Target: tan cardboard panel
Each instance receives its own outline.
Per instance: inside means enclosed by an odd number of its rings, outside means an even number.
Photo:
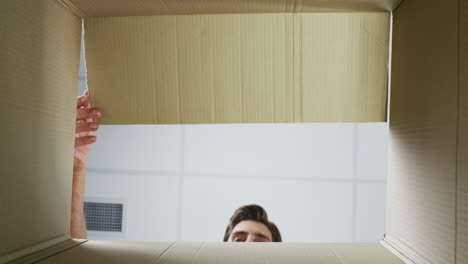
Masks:
[[[212,242],[208,243],[198,242],[152,243],[94,241],[90,241],[83,244],[39,262],[40,264],[55,263],[116,263],[128,263],[179,264],[187,263],[198,264],[219,264],[259,263],[282,264],[286,263],[295,264],[311,263],[330,264],[359,264],[370,263],[393,264],[404,264],[399,259],[379,244],[323,244],[301,243],[234,243]]]
[[[302,14],[302,57],[302,96],[303,122],[380,122],[385,121],[387,92],[385,88],[387,84],[388,66],[389,15],[380,13],[356,14],[349,13],[345,14],[318,14],[310,15]]]
[[[103,109],[105,114],[101,121],[105,124],[251,123],[319,122],[385,122],[389,17],[388,13],[327,14],[251,14],[93,18],[87,19],[85,25],[86,54],[88,70],[88,83],[94,105]]]
[[[460,60],[459,63],[460,67],[459,72],[459,116],[458,139],[458,165],[457,174],[458,178],[457,217],[457,264],[468,263],[468,1],[460,1],[460,29],[459,56]]]
[[[387,203],[386,239],[403,254],[417,263],[453,264],[455,260],[456,222],[456,192],[457,128],[458,44],[458,0],[450,0],[443,3],[435,0],[413,0],[404,2],[394,13],[392,75],[390,118],[390,152]]]
[[[276,264],[285,263],[296,264],[310,263],[333,264],[341,264],[332,251],[327,245],[313,244],[279,243],[183,243],[177,243],[161,256],[155,264],[180,264],[189,262],[193,264],[212,264],[223,263],[227,264],[248,263],[265,263]]]
[[[292,82],[292,72],[288,70],[284,58],[291,58],[292,47],[285,47],[286,34],[292,33],[287,23],[292,23],[292,15],[262,15],[261,23],[252,23],[257,17],[253,15],[232,16],[178,16],[90,19],[86,25],[87,61],[89,86],[94,104],[104,110],[106,114],[101,122],[126,124],[139,123],[145,124],[160,123],[239,123],[244,120],[253,122],[265,119],[271,122],[292,119],[292,83],[287,84],[288,78]],[[269,89],[276,87],[277,92],[271,94]]]
[[[170,242],[130,242],[108,241],[89,241],[80,245],[38,262],[40,264],[62,264],[80,264],[84,263],[91,264],[101,264],[105,263],[114,264],[125,264],[129,263],[148,264],[152,264],[174,243]]]
[[[326,1],[320,0],[194,0],[102,0],[98,1],[90,0],[59,0],[75,7],[80,10],[81,14],[92,17],[99,16],[130,16],[153,15],[191,14],[244,13],[270,13],[293,12],[335,12],[342,11],[391,11],[401,0],[330,0]]]
[[[2,2],[0,22],[2,29],[0,68],[0,112],[2,127],[0,134],[2,141],[0,152],[2,163],[2,178],[0,186],[0,207],[2,214],[0,221],[0,262],[7,261],[10,256],[21,257],[13,252],[27,253],[29,248],[39,249],[50,246],[49,241],[55,239],[62,240],[68,236],[70,219],[70,198],[72,174],[76,100],[76,94],[78,82],[81,23],[79,19],[55,1],[43,0],[8,0]]]
[[[352,244],[329,244],[333,251],[340,260],[342,264],[363,264],[368,263],[391,264],[404,264],[398,257],[393,254],[380,244],[376,243],[354,243]]]

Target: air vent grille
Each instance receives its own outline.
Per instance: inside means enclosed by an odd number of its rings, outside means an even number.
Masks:
[[[88,202],[87,202],[85,202],[84,205],[85,216],[86,220],[87,230],[94,231],[117,232],[122,232],[122,222],[123,208],[123,204],[115,203]]]

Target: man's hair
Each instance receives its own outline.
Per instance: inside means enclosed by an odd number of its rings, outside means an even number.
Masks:
[[[276,225],[268,220],[268,216],[266,212],[262,207],[258,205],[253,204],[251,205],[246,205],[241,207],[236,210],[231,218],[226,230],[224,237],[224,242],[228,241],[229,238],[235,226],[242,221],[251,220],[259,222],[265,225],[269,229],[272,234],[272,242],[282,242],[281,235]]]

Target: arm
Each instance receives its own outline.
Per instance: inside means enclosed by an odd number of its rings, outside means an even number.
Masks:
[[[98,124],[95,119],[101,117],[101,111],[95,108],[90,108],[90,99],[87,91],[83,96],[78,97],[77,102],[77,108],[76,129],[75,140],[74,163],[73,174],[72,197],[71,214],[70,233],[72,238],[87,238],[87,232],[84,211],[85,173],[88,159],[88,155],[92,145],[96,140],[96,136],[92,135],[98,128]]]
[[[71,218],[70,233],[73,238],[78,238],[83,239],[87,238],[87,232],[85,219],[84,212],[84,199],[85,173],[85,169],[75,169],[74,167],[73,176],[72,195]]]

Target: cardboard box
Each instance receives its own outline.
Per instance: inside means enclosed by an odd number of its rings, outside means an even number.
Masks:
[[[388,75],[389,13],[302,13],[238,14],[112,17],[87,18],[84,23],[88,85],[93,103],[107,113],[101,120],[101,124],[258,123],[322,122],[382,122],[386,120],[386,106]]]
[[[0,188],[0,263],[187,263],[390,263],[418,263],[461,264],[468,263],[468,63],[468,2],[464,0],[406,0],[402,2],[389,0],[341,1],[221,0],[217,1],[83,0],[6,0],[1,3],[0,109],[2,120],[2,176]],[[323,77],[331,71],[309,70],[317,65],[307,57],[317,51],[304,46],[326,48],[315,44],[329,36],[332,44],[339,48],[339,40],[344,36],[352,43],[373,43],[366,41],[351,41],[356,38],[333,19],[347,18],[351,30],[358,12],[374,12],[362,16],[375,19],[381,27],[364,27],[370,40],[386,35],[386,22],[378,18],[394,9],[390,111],[390,172],[388,178],[388,198],[386,236],[380,244],[315,244],[273,243],[261,244],[201,243],[126,243],[72,240],[69,235],[70,205],[76,86],[78,82],[79,49],[82,25],[80,18],[85,18],[85,28],[89,34],[87,41],[90,85],[95,103],[107,106],[115,97],[107,98],[111,75],[98,76],[108,68],[115,70],[121,65],[113,65],[102,41],[109,40],[109,51],[129,51],[128,68],[118,72],[125,84],[117,88],[122,89],[136,82],[133,98],[147,99],[147,89],[140,94],[138,87],[152,86],[162,97],[147,104],[128,101],[124,105],[134,108],[128,118],[119,120],[119,113],[108,118],[110,123],[178,123],[360,121],[383,121],[381,91],[377,88],[367,102],[375,107],[370,111],[362,111],[359,99],[363,98],[362,82],[374,87],[383,85],[379,67],[334,68],[338,74],[323,83],[336,79],[337,83],[358,79],[352,86],[356,88],[340,100],[339,93],[314,93],[307,89],[318,79],[304,77],[304,72],[322,73]],[[382,65],[386,60],[378,45],[360,46],[342,54],[355,55],[367,50],[368,65]],[[224,31],[230,28],[237,34],[248,34],[240,44],[249,54],[225,52],[237,47]],[[155,53],[149,61],[138,48],[149,43],[161,45],[168,53]],[[156,58],[172,68],[176,51],[178,71],[153,66],[153,74],[144,72]],[[247,94],[229,93],[239,85],[236,75],[246,77],[239,83],[248,85]],[[236,63],[238,71],[230,74],[225,63],[239,58],[253,61]],[[319,100],[340,103],[310,110]],[[145,25],[165,37],[161,40],[143,30]],[[265,65],[273,65],[273,70],[248,75]],[[343,31],[314,36],[324,28],[333,29]],[[207,71],[206,65],[221,67],[216,75]],[[217,98],[197,107],[198,100],[205,100],[208,95]],[[209,92],[204,84],[211,82],[210,89],[224,89],[222,93]],[[168,40],[176,34],[184,39],[175,43]],[[196,46],[183,46],[195,39],[201,40]],[[169,98],[177,98],[181,103],[174,107]],[[340,14],[315,14],[324,11],[344,12]],[[176,94],[173,89],[159,91],[164,88],[179,87]],[[249,32],[245,25],[252,25],[255,30]],[[152,16],[119,18],[114,16],[142,16]],[[210,57],[210,63],[199,65]],[[375,12],[388,12],[376,16]],[[173,74],[185,75],[181,79]]]

